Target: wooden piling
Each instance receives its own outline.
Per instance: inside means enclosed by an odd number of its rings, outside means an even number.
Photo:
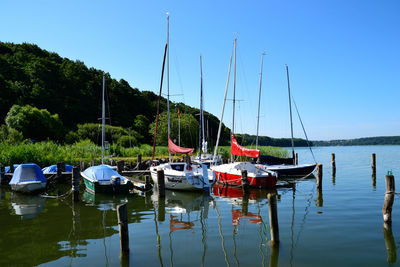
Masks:
[[[298,165],[298,153],[295,153],[295,165]]]
[[[392,220],[392,207],[394,200],[395,187],[395,183],[394,176],[392,175],[387,175],[385,176],[386,186],[386,190],[384,203],[382,211],[383,211],[383,218],[385,223],[391,224]]]
[[[335,176],[336,172],[336,168],[335,157],[335,153],[332,153],[332,161],[331,159],[332,165],[332,176]]]
[[[270,230],[272,246],[273,245],[279,244],[280,240],[279,239],[279,227],[278,222],[277,207],[276,194],[274,194],[268,193],[267,198],[268,198],[269,214]]]
[[[10,173],[14,173],[15,169],[14,168],[14,164],[10,164]]]
[[[165,186],[164,171],[162,169],[158,169],[157,172],[157,178],[158,192],[158,196],[162,198],[166,197],[165,196]]]
[[[142,161],[142,156],[143,155],[139,154],[137,156],[137,167],[136,165],[137,170],[140,170],[141,169]]]
[[[125,161],[121,160],[119,161],[117,161],[117,172],[121,174],[124,169],[125,163]]]
[[[247,170],[243,169],[241,172],[241,176],[242,188],[244,193],[247,194],[249,193],[249,183],[248,179]]]
[[[94,158],[91,162],[91,166],[95,166],[96,164],[96,160]]]
[[[63,171],[65,171],[65,162],[60,162],[56,164],[57,168],[57,180],[59,181],[61,180]]]
[[[2,186],[5,180],[5,168],[4,166],[0,166],[0,183]]]
[[[322,183],[323,169],[323,165],[321,164],[317,164],[317,189],[322,189]]]
[[[373,153],[371,155],[371,162],[372,174],[376,174],[376,155],[377,154]]]
[[[86,163],[82,161],[80,163],[80,170],[84,171],[86,168]]]
[[[80,173],[80,169],[75,167],[73,167],[72,172],[72,185],[73,201],[75,202],[79,202],[79,189]]]
[[[122,204],[117,206],[117,212],[119,228],[120,240],[121,251],[121,255],[124,255],[129,254],[129,242],[128,221],[128,216],[126,203]]]
[[[145,178],[145,191],[149,191],[152,187],[150,180],[150,176],[148,175],[146,175]]]

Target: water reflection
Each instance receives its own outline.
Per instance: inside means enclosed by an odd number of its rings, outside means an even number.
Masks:
[[[396,245],[392,231],[392,228],[390,224],[386,223],[384,223],[383,228],[383,230],[385,245],[387,253],[387,262],[390,263],[395,263],[397,259],[396,246]]]
[[[11,191],[10,193],[10,197],[11,205],[13,209],[15,215],[20,215],[22,220],[32,219],[37,217],[38,214],[42,212],[45,204],[45,198],[42,197],[38,195],[26,195]]]

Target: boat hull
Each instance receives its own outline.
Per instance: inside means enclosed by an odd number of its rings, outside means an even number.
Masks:
[[[14,184],[10,184],[12,190],[15,191],[23,193],[36,193],[45,190],[47,182],[33,181],[28,181],[26,182],[21,182]]]
[[[164,171],[164,175],[165,189],[174,190],[190,191],[194,191],[209,190],[209,186],[208,175],[204,180],[202,174],[203,170],[192,167],[192,170],[186,172],[186,164],[181,164],[182,168],[178,171],[170,168],[169,163],[158,166],[152,167],[150,169],[152,179],[155,185],[158,185],[157,171],[158,167]],[[205,168],[206,174],[208,170]],[[174,163],[170,164],[173,165]]]
[[[279,177],[281,178],[288,177],[306,177],[312,175],[316,167],[316,164],[303,164],[299,165],[256,165],[271,171],[277,172]]]
[[[87,191],[91,193],[96,193],[117,194],[128,194],[133,187],[133,185],[131,181],[127,181],[125,184],[121,184],[116,186],[110,183],[102,184],[101,185],[98,181],[94,181],[85,177],[83,177],[83,178],[85,185]]]

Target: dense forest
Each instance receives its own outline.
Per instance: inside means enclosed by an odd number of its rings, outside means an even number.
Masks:
[[[98,122],[101,115],[101,95],[103,71],[85,66],[83,62],[60,57],[58,54],[41,49],[37,45],[25,43],[21,44],[6,43],[0,42],[0,124],[5,124],[0,127],[0,139],[6,140],[10,136],[16,140],[27,139],[36,141],[49,140],[61,143],[73,143],[80,140],[88,139],[98,144],[99,140]],[[131,87],[128,82],[122,79],[118,81],[106,74],[107,130],[108,139],[112,142],[124,145],[152,144],[155,117],[157,110],[158,95],[150,91],[144,91]],[[176,135],[178,122],[178,109],[180,110],[182,146],[198,147],[198,116],[199,110],[181,103],[171,103],[172,111],[171,117],[172,133]],[[213,115],[205,112],[205,118],[208,126],[209,146],[214,146],[217,134],[219,119]],[[156,141],[158,145],[167,145],[165,114],[167,103],[166,99],[162,97],[161,104],[160,138]],[[290,146],[290,139],[275,139],[267,137],[260,137],[260,145],[283,146]],[[230,129],[223,126],[220,145],[230,145]],[[244,145],[254,144],[255,137],[247,135],[237,136],[238,141]],[[306,145],[305,140],[295,140],[295,145],[302,146]]]
[[[353,139],[343,140],[320,141],[313,141],[314,146],[347,146],[368,145],[400,145],[400,136],[383,136],[381,137],[370,137]]]

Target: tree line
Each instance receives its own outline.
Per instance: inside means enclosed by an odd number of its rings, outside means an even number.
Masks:
[[[99,130],[99,119],[101,115],[101,93],[103,71],[93,68],[88,68],[83,62],[78,60],[74,61],[60,56],[56,53],[43,50],[36,45],[27,43],[17,44],[0,42],[0,124],[5,124],[0,127],[0,142],[18,142],[22,140],[39,141],[48,140],[60,143],[72,143],[82,140],[88,139],[96,144],[100,143]],[[106,130],[107,140],[125,147],[141,144],[152,144],[157,110],[158,95],[150,91],[141,91],[122,79],[118,81],[106,74],[107,125]],[[172,131],[171,138],[182,146],[198,148],[198,141],[199,109],[188,106],[183,103],[174,103],[170,102]],[[166,117],[167,101],[162,96],[160,106],[160,124],[157,145],[167,145]],[[219,119],[212,114],[205,112],[209,147],[215,145],[218,129]],[[283,146],[289,146],[290,139],[277,139],[266,137],[260,137],[260,145]],[[230,145],[230,129],[223,124],[220,145]],[[240,142],[244,145],[251,144],[253,136],[247,135],[239,136]],[[180,140],[178,140],[178,119],[181,123]],[[297,139],[295,145],[304,145],[305,140]],[[177,116],[180,109],[180,117]]]

